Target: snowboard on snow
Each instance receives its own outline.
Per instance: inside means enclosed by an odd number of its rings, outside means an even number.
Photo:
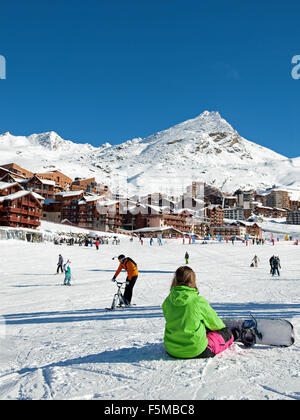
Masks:
[[[283,347],[289,347],[295,342],[295,338],[293,325],[288,321],[284,319],[262,318],[250,318],[248,319],[223,319],[224,324],[235,333],[238,332],[241,336],[235,341],[240,341],[245,344],[243,338],[248,335],[252,334],[254,342],[253,344],[258,344]]]

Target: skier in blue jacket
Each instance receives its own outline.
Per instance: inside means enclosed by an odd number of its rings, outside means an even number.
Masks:
[[[72,278],[71,274],[71,270],[70,265],[71,261],[70,260],[66,260],[68,261],[64,264],[64,270],[65,276],[64,281],[64,285],[66,285],[70,286],[71,284],[71,278]]]

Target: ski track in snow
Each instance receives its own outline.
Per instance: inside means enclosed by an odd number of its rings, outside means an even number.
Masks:
[[[281,242],[274,247],[267,243],[263,246],[225,243],[182,245],[181,240],[166,241],[161,248],[156,244],[151,247],[146,239],[142,247],[136,240],[131,244],[127,238],[121,240],[121,246],[103,245],[98,252],[95,248],[59,246],[51,244],[34,244],[17,241],[0,241],[3,268],[0,299],[1,316],[5,321],[5,334],[0,334],[0,399],[42,399],[46,400],[65,399],[171,399],[180,400],[229,399],[300,400],[300,361],[297,335],[300,324],[299,273],[299,249],[290,242]],[[190,265],[196,272],[199,291],[211,304],[221,317],[246,317],[250,312],[257,316],[287,318],[295,325],[296,343],[288,349],[262,346],[246,349],[237,342],[228,350],[212,359],[178,360],[166,355],[163,344],[164,320],[160,305],[168,294],[174,271],[183,263],[186,249],[190,255]],[[134,292],[135,307],[110,312],[105,310],[111,303],[116,287],[110,280],[117,267],[111,257],[122,252],[138,262],[140,273]],[[63,275],[54,275],[59,252],[72,261],[72,271],[75,279],[71,288],[59,287],[63,280]],[[269,257],[275,253],[281,257],[281,277],[271,277],[269,273]],[[256,269],[248,267],[255,253],[261,261]],[[125,279],[123,272],[119,277]]]

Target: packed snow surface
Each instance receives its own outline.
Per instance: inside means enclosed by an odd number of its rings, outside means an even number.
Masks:
[[[300,399],[300,350],[297,335],[300,327],[299,260],[300,247],[290,242],[281,241],[273,246],[268,242],[264,245],[218,243],[183,245],[181,240],[167,240],[161,247],[155,242],[151,247],[147,238],[141,246],[137,239],[121,238],[121,245],[102,245],[98,252],[95,247],[60,246],[49,243],[38,244],[12,240],[0,242],[1,262],[0,321],[0,399],[107,399],[111,400],[162,399],[189,400],[220,399],[277,399],[294,400]],[[296,343],[288,348],[262,346],[246,349],[242,344],[234,343],[230,349],[212,359],[176,360],[166,354],[163,344],[164,322],[161,305],[168,294],[173,274],[177,267],[183,265],[186,249],[190,255],[190,265],[196,272],[199,291],[211,304],[221,317],[247,317],[249,312],[259,317],[278,317],[287,319],[295,325]],[[111,303],[116,286],[111,280],[118,263],[111,258],[122,253],[130,256],[138,263],[140,274],[134,290],[133,307],[110,312],[105,310]],[[71,260],[73,283],[71,287],[62,286],[63,274],[55,275],[59,253]],[[270,277],[268,260],[274,253],[281,258],[281,277]],[[260,260],[258,268],[250,268],[250,262],[256,253]],[[119,278],[125,280],[124,272]]]

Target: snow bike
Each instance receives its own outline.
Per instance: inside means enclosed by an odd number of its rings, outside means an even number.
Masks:
[[[129,306],[125,304],[125,303],[122,292],[122,286],[127,283],[125,282],[116,282],[116,284],[118,288],[117,292],[114,295],[112,303],[110,308],[105,308],[108,310],[113,310],[117,307],[122,307]]]

